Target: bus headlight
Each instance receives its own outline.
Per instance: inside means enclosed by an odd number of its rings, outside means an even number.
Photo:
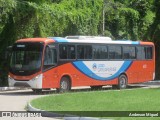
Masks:
[[[8,76],[8,80],[13,80],[13,79],[9,74]]]
[[[8,84],[11,88],[12,86],[13,88],[14,80],[9,74],[8,77]]]
[[[36,77],[32,79],[33,81],[38,80],[41,76],[42,75],[37,75]]]
[[[153,81],[155,78],[155,72],[153,72]]]

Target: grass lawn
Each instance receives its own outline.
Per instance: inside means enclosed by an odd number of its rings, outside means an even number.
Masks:
[[[144,89],[124,90],[112,90],[100,91],[80,92],[73,93],[55,94],[48,96],[35,99],[31,101],[31,105],[36,108],[48,111],[160,111],[160,89],[158,88],[153,88],[151,89]],[[120,119],[122,118],[117,118]]]

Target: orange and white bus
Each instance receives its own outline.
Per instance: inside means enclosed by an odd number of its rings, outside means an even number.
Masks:
[[[153,42],[131,41],[119,41],[121,40],[113,41],[110,37],[78,36],[69,36],[65,38],[58,37],[42,38],[33,38],[21,39],[17,41],[12,47],[12,51],[10,63],[9,75],[8,79],[9,83],[9,86],[20,86],[29,87],[36,91],[40,91],[44,89],[55,88],[61,92],[67,91],[71,89],[71,87],[82,86],[91,86],[91,88],[100,88],[106,85],[111,85],[120,89],[126,88],[127,84],[146,82],[154,79],[155,75],[155,48]]]

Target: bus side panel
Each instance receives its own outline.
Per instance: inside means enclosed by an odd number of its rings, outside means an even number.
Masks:
[[[111,85],[118,84],[118,75],[116,78],[108,80],[100,80],[94,79],[86,75],[81,71],[76,68],[72,63],[67,63],[62,65],[61,65],[57,67],[47,71],[43,73],[43,88],[59,88],[60,84],[60,81],[62,77],[67,75],[68,76],[70,77],[72,85],[72,87],[77,86],[87,86],[104,85]],[[148,60],[146,61],[133,61],[131,65],[130,65],[126,71],[123,72],[121,72],[126,74],[128,78],[128,83],[138,83],[147,81],[152,80],[153,80],[154,68],[154,63],[152,60]]]
[[[56,67],[44,72],[43,75],[43,88],[59,88],[60,86],[60,81],[63,76],[69,76],[71,81],[72,86],[79,86],[88,85],[92,83],[90,82],[88,82],[87,79],[81,79],[83,75],[84,74],[81,74],[71,63],[67,63]]]
[[[118,81],[117,77],[112,79],[106,79],[104,78],[103,80],[99,79],[94,79],[94,75],[97,75],[102,73],[97,73],[95,74],[91,73],[85,69],[88,69],[84,67],[84,69],[82,66],[82,69],[78,69],[73,63],[66,63],[68,64],[64,64],[58,67],[59,74],[61,74],[58,76],[62,76],[60,78],[65,75],[69,75],[71,77],[72,81],[72,86],[87,86],[102,85],[108,85],[117,84],[118,82]],[[87,62],[85,63],[89,63],[92,65],[88,65],[91,67],[94,63],[97,63],[93,61],[91,62]],[[97,64],[98,66],[98,63]]]
[[[108,85],[117,84],[118,82],[117,83],[117,78],[116,78],[112,80],[106,81],[96,80],[89,77],[84,74],[73,66],[72,63],[67,63],[62,65],[61,65],[57,67],[47,71],[43,73],[43,88],[59,88],[60,84],[60,81],[62,77],[67,75],[68,76],[70,77],[72,85],[72,87],[79,86],[85,86],[102,85]]]
[[[143,61],[134,61],[131,66],[126,73],[128,77],[128,83],[137,83],[146,82],[152,80],[153,80],[155,70],[154,68],[154,64],[153,60],[147,60]]]
[[[70,63],[66,63],[68,64],[64,64],[58,67],[59,75],[59,82],[58,82],[60,85],[60,80],[63,76],[67,75],[70,76],[72,83],[72,87],[79,86],[89,86],[98,85],[117,84],[117,81],[115,81],[116,79],[108,81],[102,81],[93,79],[87,76],[77,69]]]
[[[58,68],[56,67],[57,68],[53,68],[44,72],[43,75],[43,85],[42,83],[43,88],[58,88],[58,83],[59,79],[58,72]]]
[[[144,61],[141,61],[141,70],[139,74],[139,78],[138,81],[139,83],[144,82],[146,82],[154,79],[155,70],[154,66],[154,62],[151,60],[146,61],[148,60]]]

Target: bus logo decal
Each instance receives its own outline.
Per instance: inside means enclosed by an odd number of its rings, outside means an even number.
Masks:
[[[92,66],[92,67],[95,72],[97,68],[97,64],[95,62]]]
[[[72,63],[74,67],[78,69],[80,72],[93,79],[105,81],[107,80],[111,80],[117,78],[120,74],[124,72],[129,68],[132,63],[132,61],[123,61],[119,62],[120,64],[113,66],[115,67],[109,67],[108,65],[108,68],[104,68],[107,66],[103,63],[107,63],[109,62],[106,62],[102,63],[103,61],[95,63],[96,62],[84,61],[76,61],[78,62],[74,62]],[[113,64],[115,63],[111,62],[108,64]],[[100,63],[100,67],[99,65]]]

